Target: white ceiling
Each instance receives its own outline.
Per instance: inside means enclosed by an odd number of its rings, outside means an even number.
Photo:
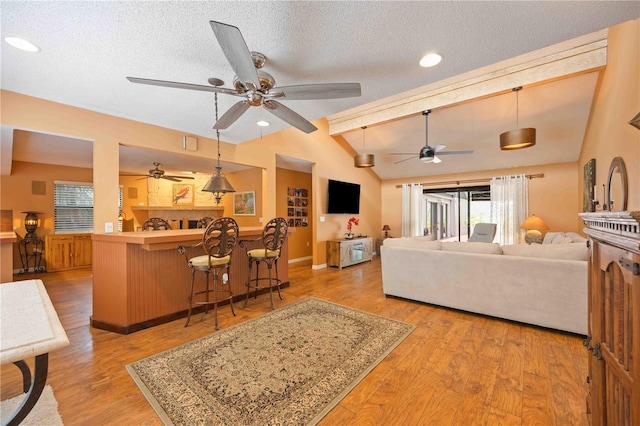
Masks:
[[[21,36],[41,47],[41,52],[34,54],[19,51],[1,42],[1,85],[2,89],[213,138],[214,109],[212,93],[132,84],[124,78],[128,76],[203,84],[211,77],[219,77],[231,88],[233,73],[208,23],[212,19],[239,27],[249,48],[267,55],[265,70],[274,76],[278,85],[342,82],[360,82],[363,96],[349,99],[282,102],[309,120],[327,116],[620,23],[640,16],[640,1],[549,2],[525,1],[509,2],[310,2],[294,1],[232,2],[80,2],[2,1],[0,36]],[[584,76],[573,82],[564,80],[552,88],[534,87],[520,92],[520,124],[538,128],[538,145],[508,158],[497,149],[499,133],[514,127],[515,98],[510,94],[432,112],[429,118],[430,145],[445,144],[449,150],[474,149],[474,156],[442,156],[443,162],[425,172],[425,164],[411,160],[396,165],[390,164],[402,158],[385,155],[391,152],[417,152],[424,143],[424,117],[418,116],[366,129],[366,151],[376,153],[376,172],[382,179],[439,173],[561,161],[576,161],[595,85],[595,77]],[[242,118],[220,134],[223,142],[240,143],[289,126],[259,108],[251,108]],[[432,49],[444,53],[444,62],[428,70],[417,66],[421,56]],[[355,149],[362,152],[362,130],[344,134]],[[219,94],[221,115],[238,99]],[[147,162],[162,161],[158,154],[128,153]],[[273,124],[265,130],[254,125],[261,114]],[[193,164],[176,165],[172,170],[196,170]],[[206,171],[210,172],[211,160],[206,160]],[[21,148],[14,146],[14,160]]]

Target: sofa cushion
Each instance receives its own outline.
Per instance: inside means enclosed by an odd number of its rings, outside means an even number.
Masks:
[[[446,242],[442,243],[442,251],[462,252],[467,253],[490,254],[502,254],[501,246],[497,243],[473,242]]]
[[[567,243],[584,242],[588,240],[576,232],[548,232],[545,236],[543,240],[543,244],[560,244]]]
[[[433,250],[441,250],[441,241],[437,240],[433,240],[429,237],[404,237],[402,238],[388,238],[384,240],[383,245],[389,247],[398,247],[413,248]]]
[[[533,257],[542,258],[587,261],[588,251],[583,241],[579,243],[553,244],[534,244],[528,245],[524,244],[508,245],[502,246],[503,255],[512,256]]]

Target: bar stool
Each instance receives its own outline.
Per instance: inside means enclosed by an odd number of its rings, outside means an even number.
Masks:
[[[245,308],[249,297],[249,293],[251,288],[255,289],[255,298],[257,298],[258,290],[268,288],[270,296],[271,308],[274,309],[273,296],[273,287],[276,287],[280,300],[282,300],[280,289],[281,282],[278,276],[277,264],[280,254],[282,245],[285,239],[288,229],[287,221],[283,218],[279,217],[270,220],[264,228],[262,233],[262,237],[254,240],[245,240],[241,241],[241,245],[245,247],[248,258],[249,269],[247,283],[246,281],[247,290],[243,308]],[[268,267],[268,277],[259,277],[260,265],[263,261]],[[249,249],[248,242],[262,241],[263,248]],[[255,278],[251,278],[252,267],[255,262],[256,266],[256,273]],[[273,265],[275,268],[275,279],[273,279],[272,274]]]
[[[171,226],[167,220],[157,217],[153,217],[148,219],[143,223],[142,228],[143,231],[154,230],[152,231],[159,230],[170,230]]]
[[[231,308],[232,314],[236,316],[233,304],[231,287],[229,275],[231,260],[231,254],[238,241],[239,230],[238,225],[234,219],[227,217],[223,217],[212,221],[204,231],[202,242],[189,246],[179,246],[178,251],[185,256],[187,263],[191,270],[191,288],[188,300],[189,304],[188,314],[185,327],[189,326],[193,305],[204,305],[207,314],[209,305],[214,305],[215,321],[215,329],[218,330],[218,303],[228,300]],[[205,290],[195,291],[194,286],[196,271],[205,272],[206,278]],[[189,258],[186,249],[201,246],[206,254]],[[206,293],[206,301],[194,301],[194,297]],[[209,277],[212,271],[212,289],[209,285]],[[217,297],[220,291],[226,296],[222,298]],[[209,293],[213,293],[213,301],[209,297]]]

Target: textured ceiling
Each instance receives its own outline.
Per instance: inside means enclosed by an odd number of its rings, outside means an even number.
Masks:
[[[260,51],[268,57],[264,69],[275,77],[277,85],[342,82],[360,82],[363,96],[349,99],[282,102],[311,121],[323,117],[611,26],[640,16],[640,2],[595,1],[591,2],[428,2],[270,2],[75,2],[1,1],[1,35],[26,37],[42,49],[37,55],[22,52],[1,43],[1,85],[3,89],[174,129],[191,134],[212,137],[214,120],[213,94],[209,93],[132,84],[126,80],[126,76],[205,84],[210,76],[225,80],[225,87],[232,87],[233,73],[209,25],[210,19],[238,26],[250,50]],[[242,118],[221,134],[222,141],[240,143],[289,126],[258,108],[251,108]],[[394,146],[386,146],[383,151],[417,152],[423,140],[424,128],[414,123],[415,135],[407,134]],[[419,57],[433,49],[444,54],[444,61],[437,67],[425,69],[418,66]],[[380,165],[374,171],[384,178],[402,176],[378,161]],[[220,111],[225,112],[238,98],[219,95]],[[254,124],[261,115],[273,124],[268,128],[260,129]],[[347,138],[356,149],[360,149],[361,138],[353,135]],[[438,114],[430,118],[437,136]],[[463,144],[450,142],[450,149],[464,149]],[[373,141],[376,130],[372,128],[366,139]],[[593,96],[593,87],[587,86],[588,95]],[[460,139],[468,143],[472,134]]]

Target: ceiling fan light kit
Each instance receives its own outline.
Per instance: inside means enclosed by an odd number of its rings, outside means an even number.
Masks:
[[[131,77],[126,78],[134,83],[192,90],[214,92],[244,98],[236,103],[217,120],[213,128],[217,130],[227,128],[237,120],[252,106],[262,107],[278,118],[306,133],[310,133],[318,129],[312,123],[277,100],[307,100],[357,97],[361,95],[360,83],[333,83],[286,86],[277,87],[274,77],[261,69],[266,62],[266,56],[258,52],[250,52],[238,27],[210,20],[212,29],[224,54],[236,75],[233,81],[233,89],[220,87],[223,81],[213,77],[208,80],[211,86]]]
[[[375,166],[375,156],[372,154],[366,154],[357,154],[354,158],[354,166],[357,168],[367,168]],[[366,126],[363,126],[363,151],[365,148],[365,132]]]
[[[519,128],[519,103],[518,94],[522,87],[520,86],[512,89],[516,94],[516,129],[500,134],[500,150],[513,150],[527,148],[536,145],[536,128]]]

